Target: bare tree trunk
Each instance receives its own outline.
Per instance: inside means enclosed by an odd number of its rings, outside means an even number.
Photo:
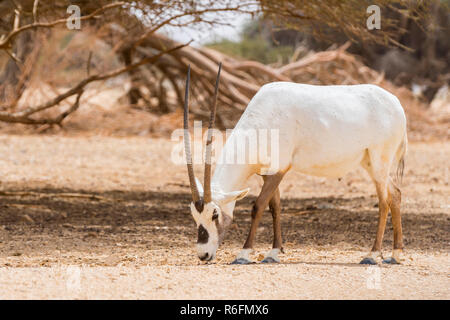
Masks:
[[[439,8],[439,3],[433,3],[429,18],[428,19],[428,26],[429,30],[428,35],[423,45],[423,52],[424,56],[422,58],[423,66],[423,70],[427,77],[433,77],[434,73],[433,63],[435,62],[436,41],[437,37],[437,30],[438,26],[436,25],[438,20]]]
[[[3,71],[0,75],[0,100],[9,105],[15,105],[20,98],[26,88],[32,70],[25,71],[23,67],[34,48],[33,30],[28,32],[25,32],[19,36],[15,44],[15,47],[13,51],[16,61],[12,58],[9,59]]]
[[[127,94],[128,96],[129,102],[132,106],[138,104],[140,98],[142,98],[142,95],[140,91],[138,86],[140,81],[140,77],[138,69],[133,69],[128,72],[131,82],[131,87]],[[122,58],[126,67],[132,64],[132,50],[129,48],[127,48],[123,50],[122,49],[121,54]]]

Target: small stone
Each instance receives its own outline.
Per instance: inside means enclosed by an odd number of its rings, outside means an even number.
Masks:
[[[93,232],[90,232],[86,234],[83,238],[83,239],[92,238],[97,238],[97,234]]]
[[[334,205],[329,203],[320,203],[322,204],[318,204],[317,207],[317,208],[322,210],[325,209],[333,209],[334,207]]]
[[[34,220],[28,215],[26,214],[22,216],[22,221],[28,223],[34,223]]]

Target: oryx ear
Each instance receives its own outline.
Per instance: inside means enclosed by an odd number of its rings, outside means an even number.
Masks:
[[[195,180],[197,187],[198,191],[201,197],[203,197],[204,191],[202,184],[198,178],[196,177],[195,176]]]
[[[237,201],[243,198],[247,195],[250,190],[251,189],[247,188],[243,190],[230,192],[222,195],[221,196],[219,200],[220,203],[222,204],[226,204],[232,201]]]

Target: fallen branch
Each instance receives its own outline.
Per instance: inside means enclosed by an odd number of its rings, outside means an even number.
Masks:
[[[170,49],[161,52],[151,57],[144,58],[137,62],[129,65],[109,72],[104,74],[98,74],[90,76],[79,82],[77,85],[47,102],[37,106],[25,108],[25,110],[12,113],[5,111],[0,111],[0,121],[15,123],[32,124],[60,124],[66,117],[77,109],[79,105],[79,101],[85,87],[90,83],[96,81],[100,81],[115,77],[121,74],[149,63],[154,63],[162,56],[180,49],[188,45],[189,43],[184,44],[180,44]],[[76,94],[78,94],[77,99],[70,109],[54,119],[38,119],[38,120],[30,118],[30,116],[38,112],[48,109],[57,105],[64,100]]]

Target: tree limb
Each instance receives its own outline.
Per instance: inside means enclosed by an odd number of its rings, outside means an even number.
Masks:
[[[26,25],[21,27],[18,26],[18,22],[15,22],[19,19],[17,14],[16,17],[14,25],[14,29],[7,35],[1,39],[0,44],[0,49],[6,49],[10,47],[12,41],[16,36],[22,32],[33,29],[40,28],[51,28],[58,25],[66,23],[70,18],[65,18],[56,20],[51,22],[37,22],[35,21],[31,24]],[[102,7],[96,10],[90,14],[85,16],[79,17],[80,21],[91,19],[98,15],[98,14],[110,9],[118,7],[127,3],[123,2],[116,2]]]
[[[121,74],[149,63],[154,63],[162,56],[180,49],[188,45],[190,42],[185,44],[181,44],[168,50],[163,51],[153,56],[144,58],[133,64],[102,74],[98,74],[90,76],[79,82],[77,85],[47,102],[37,106],[29,107],[24,110],[12,113],[5,111],[0,111],[0,121],[7,122],[29,124],[60,124],[67,116],[78,108],[79,100],[83,91],[87,84],[91,83],[91,82],[104,80],[115,77]],[[76,94],[78,94],[75,104],[68,110],[54,119],[41,119],[37,120],[29,117],[32,115],[60,104],[58,103]]]

